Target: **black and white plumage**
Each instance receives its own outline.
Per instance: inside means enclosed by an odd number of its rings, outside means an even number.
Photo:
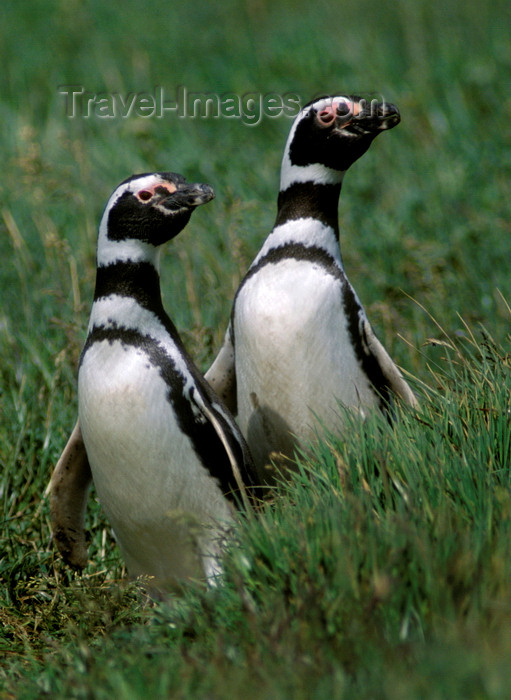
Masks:
[[[222,349],[205,376],[234,413],[251,450],[260,480],[272,481],[267,466],[271,458],[292,457],[296,447],[314,439],[318,425],[335,430],[343,427],[338,403],[362,413],[377,407],[387,409],[394,394],[413,406],[416,399],[398,369],[374,334],[361,304],[344,271],[339,245],[338,202],[345,171],[364,153],[378,134],[395,126],[400,120],[399,111],[390,103],[367,104],[360,98],[339,95],[317,99],[305,106],[293,123],[283,156],[277,218],[274,227],[241,283],[235,297],[229,326]]]
[[[83,519],[89,464],[100,501],[112,526],[130,575],[151,575],[159,588],[185,579],[206,577],[211,582],[218,573],[221,544],[232,522],[234,500],[242,501],[254,478],[248,449],[233,419],[193,364],[161,302],[159,275],[159,246],[177,235],[187,223],[194,208],[214,198],[209,186],[188,184],[183,177],[172,172],[133,176],[119,185],[108,202],[100,225],[97,252],[97,280],[86,341],[81,357],[78,378],[79,422],[52,478],[52,519],[56,541],[70,563],[84,565]]]

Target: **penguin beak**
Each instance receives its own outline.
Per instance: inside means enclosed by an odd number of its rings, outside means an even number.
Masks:
[[[193,209],[212,200],[215,196],[214,190],[210,186],[205,184],[179,183],[176,190],[162,200],[161,205],[171,211],[186,209]]]
[[[351,123],[361,127],[365,130],[371,132],[375,132],[392,129],[400,122],[400,115],[399,111],[395,105],[386,102],[378,103],[374,101],[368,102],[364,100],[360,105],[359,111],[353,118]]]

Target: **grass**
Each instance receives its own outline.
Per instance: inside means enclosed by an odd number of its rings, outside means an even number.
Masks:
[[[0,698],[279,698],[505,699],[511,686],[511,489],[509,214],[510,136],[508,3],[411,2],[279,3],[258,2],[167,6],[156,0],[122,5],[34,0],[2,7],[1,73],[0,278],[0,447],[2,523],[0,534]],[[167,248],[162,273],[166,305],[200,367],[206,369],[221,341],[236,285],[273,224],[281,152],[290,121],[269,118],[252,127],[227,119],[67,119],[58,85],[82,84],[91,92],[151,91],[155,85],[208,92],[296,92],[303,100],[331,90],[378,91],[400,106],[403,124],[379,140],[346,177],[340,209],[343,258],[350,277],[381,339],[398,362],[411,372],[422,403],[418,414],[403,410],[393,430],[375,415],[344,438],[326,434],[312,456],[302,458],[296,476],[258,516],[240,522],[237,545],[226,558],[226,583],[213,592],[191,586],[182,599],[153,606],[138,583],[129,583],[98,503],[91,498],[88,521],[91,562],[81,577],[67,570],[52,549],[44,489],[76,415],[75,373],[92,297],[96,227],[103,205],[117,183],[132,172],[171,168],[216,188],[217,200],[196,214],[188,230]]]

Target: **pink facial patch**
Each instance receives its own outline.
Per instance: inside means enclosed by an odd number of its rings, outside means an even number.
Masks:
[[[336,116],[336,111],[335,104],[331,104],[321,110],[318,114],[318,118],[320,122],[323,126],[329,126],[335,122]]]
[[[321,125],[327,127],[332,125],[338,117],[337,108],[341,105],[349,110],[343,115],[341,111],[342,116],[346,118],[350,118],[360,113],[360,107],[358,103],[350,100],[333,100],[330,104],[324,107],[318,114],[318,119]],[[350,122],[345,122],[345,126]]]
[[[154,195],[158,191],[163,189],[168,191],[169,195],[175,192],[177,188],[173,183],[166,182],[164,183],[156,183],[151,187],[147,187],[143,189],[136,193],[136,197],[141,201],[146,202],[150,200]]]

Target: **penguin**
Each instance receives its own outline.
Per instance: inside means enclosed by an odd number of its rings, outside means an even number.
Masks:
[[[235,296],[224,344],[205,377],[234,414],[251,451],[259,480],[268,483],[307,445],[316,440],[319,430],[342,431],[347,409],[363,416],[375,409],[390,413],[394,396],[412,406],[416,406],[416,398],[400,372],[374,333],[361,303],[345,273],[339,243],[338,202],[345,173],[367,150],[377,135],[396,126],[400,120],[399,110],[394,105],[341,94],[318,98],[304,106],[292,124],[283,155],[276,221],[274,227],[241,282]]]
[[[87,558],[83,521],[88,488],[92,477],[101,504],[110,522],[130,576],[150,576],[153,589],[166,590],[189,580],[205,579],[213,585],[221,572],[221,552],[233,523],[236,507],[249,507],[254,474],[250,453],[233,418],[193,364],[162,304],[159,275],[160,246],[176,236],[186,226],[194,209],[215,197],[211,186],[187,183],[180,174],[164,172],[135,175],[122,182],[110,197],[100,223],[97,247],[97,278],[86,340],[80,359],[78,375],[79,420],[52,478],[50,507],[55,540],[68,562],[80,569]]]

